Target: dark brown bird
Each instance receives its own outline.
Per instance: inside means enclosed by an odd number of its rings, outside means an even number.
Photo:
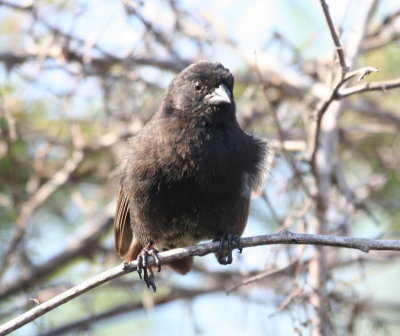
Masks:
[[[116,250],[123,259],[129,261],[139,259],[139,276],[143,268],[146,285],[155,289],[153,272],[146,265],[146,256],[151,255],[157,257],[157,252],[195,244],[202,240],[212,239],[221,241],[221,247],[216,256],[220,264],[228,264],[232,262],[233,240],[240,247],[239,240],[245,228],[249,210],[250,194],[260,183],[262,173],[265,169],[266,142],[246,133],[241,129],[236,120],[233,93],[234,80],[232,74],[219,63],[202,61],[187,67],[169,85],[160,109],[136,136],[131,139],[124,163],[114,225]],[[169,264],[173,269],[182,274],[188,273],[192,265],[192,256]]]

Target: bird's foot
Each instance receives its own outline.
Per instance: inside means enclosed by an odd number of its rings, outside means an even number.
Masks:
[[[154,280],[154,273],[152,269],[148,266],[147,257],[152,256],[155,260],[156,264],[158,267],[158,273],[161,269],[161,264],[157,254],[158,252],[154,247],[154,243],[150,242],[147,246],[143,248],[137,258],[137,272],[142,280],[142,270],[144,274],[143,278],[148,288],[151,288],[156,293],[156,288]]]
[[[233,249],[236,248],[240,251],[238,252],[241,253],[243,248],[242,247],[240,243],[240,236],[235,234],[225,234],[227,235],[223,235],[220,239],[215,239],[220,241],[220,243],[218,251],[216,255],[218,262],[223,265],[231,264],[233,259],[232,254]],[[234,241],[236,243],[236,247],[232,246]]]

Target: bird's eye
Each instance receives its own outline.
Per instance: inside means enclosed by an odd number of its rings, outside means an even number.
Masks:
[[[202,91],[203,87],[203,84],[199,81],[195,81],[194,83],[194,87],[195,91],[199,92]]]

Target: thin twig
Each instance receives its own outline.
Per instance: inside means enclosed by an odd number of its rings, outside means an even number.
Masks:
[[[226,292],[229,293],[235,291],[240,288],[247,285],[257,282],[261,280],[290,272],[294,272],[294,270],[299,263],[299,259],[297,259],[280,268],[275,269],[271,269],[269,268],[257,274],[247,278],[239,283],[227,289]]]
[[[311,157],[310,161],[315,168],[315,163],[316,155],[318,148],[321,130],[321,125],[322,119],[325,113],[333,101],[338,100],[342,97],[339,93],[339,90],[350,80],[356,77],[360,80],[366,76],[373,72],[377,72],[378,70],[372,67],[364,67],[357,70],[346,73],[344,77],[340,79],[336,85],[333,88],[328,98],[319,105],[315,114],[316,116],[315,134],[312,136],[313,142],[312,146],[310,147]]]
[[[339,60],[342,71],[342,77],[344,77],[348,70],[348,66],[346,64],[345,58],[342,45],[341,44],[339,38],[337,34],[331,17],[329,11],[329,7],[326,2],[327,1],[321,0],[320,0],[324,15],[328,25],[335,47]]]
[[[373,250],[381,250],[400,251],[400,240],[376,240],[326,235],[293,233],[289,231],[283,231],[275,234],[242,238],[240,243],[243,248],[263,245],[282,244],[306,244],[356,249],[366,252]],[[137,261],[126,262],[102,273],[60,294],[1,326],[0,327],[0,336],[4,336],[63,304],[104,283],[136,270],[137,266]],[[213,242],[187,247],[174,249],[166,252],[159,253],[159,258],[162,265],[189,256],[203,256],[208,254],[217,252],[219,248],[219,242]],[[155,264],[154,258],[149,258],[148,263],[148,267]]]
[[[338,99],[344,98],[355,94],[363,93],[373,91],[386,91],[392,89],[400,88],[400,78],[386,81],[369,83],[365,83],[350,87],[339,90],[337,94]]]

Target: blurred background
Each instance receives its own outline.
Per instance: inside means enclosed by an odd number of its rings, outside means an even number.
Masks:
[[[400,191],[400,101],[399,88],[341,96],[326,109],[317,143],[314,131],[321,105],[328,100],[341,70],[320,1],[312,0],[229,0],[217,1],[133,0],[11,1],[0,2],[0,324],[79,283],[120,263],[114,251],[112,224],[119,182],[118,167],[127,138],[134,135],[157,110],[167,85],[176,74],[190,63],[204,59],[221,62],[235,74],[235,96],[240,124],[247,130],[270,140],[271,169],[262,192],[252,199],[251,214],[244,236],[273,233],[285,229],[295,232],[320,233],[379,239],[399,239]],[[153,295],[135,273],[124,276],[91,291],[16,331],[13,335],[209,335],[318,335],[320,325],[336,335],[398,335],[400,331],[399,253],[393,252],[371,252],[367,254],[354,250],[275,245],[245,249],[241,255],[234,253],[234,263],[223,268],[212,255],[195,258],[195,268],[186,276],[177,275],[165,267],[156,277],[158,292]],[[353,70],[365,66],[377,67],[379,71],[358,82],[354,78],[349,87],[368,82],[396,80],[400,77],[400,6],[395,0],[329,1],[331,15],[343,45],[347,64]]]

